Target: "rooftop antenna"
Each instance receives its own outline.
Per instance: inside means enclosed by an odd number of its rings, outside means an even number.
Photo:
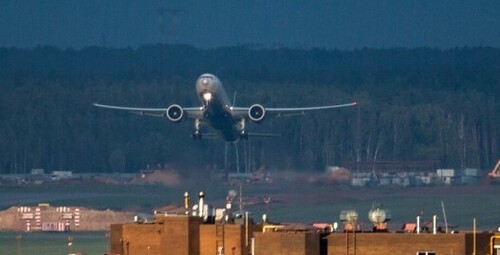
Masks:
[[[446,215],[445,208],[443,200],[441,200],[441,203],[443,215],[445,223],[445,233],[448,233],[448,225]]]
[[[239,192],[239,209],[241,213],[243,211],[243,207],[242,194],[242,185],[240,182],[239,187],[240,191]]]
[[[264,195],[263,198],[262,198],[266,206],[266,214],[268,217],[269,213],[269,205],[271,201],[271,197],[268,195]]]

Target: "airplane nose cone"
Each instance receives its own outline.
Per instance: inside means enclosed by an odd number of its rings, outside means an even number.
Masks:
[[[202,79],[201,79],[199,84],[200,84],[201,87],[205,89],[208,88],[209,88],[211,81],[208,79],[204,79],[206,78]]]
[[[197,93],[201,96],[202,93],[208,92],[212,92],[215,88],[215,82],[216,82],[213,77],[214,76],[206,75],[202,75],[197,81],[196,85]]]

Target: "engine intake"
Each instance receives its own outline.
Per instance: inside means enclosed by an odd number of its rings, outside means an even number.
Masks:
[[[171,104],[167,109],[166,113],[166,117],[171,121],[175,123],[181,122],[184,116],[184,112],[181,106],[176,104]]]
[[[258,104],[255,104],[251,106],[248,111],[248,115],[249,117],[253,122],[260,123],[264,120],[265,116],[265,109],[262,105]]]

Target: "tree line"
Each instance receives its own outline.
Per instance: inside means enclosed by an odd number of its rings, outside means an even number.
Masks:
[[[294,106],[309,106],[357,101],[359,107],[339,109],[325,113],[277,119],[266,119],[262,125],[253,124],[248,127],[251,131],[280,133],[281,138],[255,139],[238,145],[244,164],[256,169],[262,165],[307,171],[321,170],[326,166],[355,161],[393,161],[438,160],[441,167],[490,169],[499,157],[499,136],[500,48],[462,48],[443,50],[427,48],[411,49],[364,49],[349,51],[318,49],[258,49],[241,46],[210,49],[201,49],[185,45],[150,45],[134,49],[128,48],[118,49],[91,47],[80,50],[38,47],[32,49],[0,48],[0,173],[24,173],[33,168],[43,168],[47,171],[68,170],[79,172],[134,172],[140,169],[169,165],[185,168],[223,168],[226,156],[235,157],[233,152],[226,153],[225,143],[217,140],[190,141],[193,122],[188,120],[176,125],[166,120],[92,108],[94,102],[129,106],[162,107],[175,103],[185,106],[198,106],[193,84],[201,73],[210,72],[218,76],[230,94],[236,93],[236,105],[247,106],[256,103],[271,107]]]

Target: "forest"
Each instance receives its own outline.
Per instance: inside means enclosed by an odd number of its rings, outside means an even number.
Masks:
[[[174,102],[182,106],[199,106],[195,91],[195,82],[198,76],[207,72],[217,75],[238,107],[258,103],[270,107],[296,107],[358,102],[358,107],[337,109],[331,111],[276,119],[268,118],[261,124],[249,124],[249,131],[279,133],[281,137],[243,141],[237,144],[241,163],[249,170],[263,166],[301,171],[322,171],[328,166],[341,166],[349,162],[410,161],[435,160],[441,168],[468,168],[491,169],[500,156],[500,48],[467,48],[445,49],[421,48],[366,49],[350,50],[274,48],[270,49],[242,46],[202,49],[186,45],[157,44],[133,48],[90,47],[79,50],[43,46],[27,49],[0,47],[0,174],[28,173],[32,168],[42,168],[46,171],[67,170],[82,173],[136,172],[141,169],[172,166],[181,169],[236,169],[234,165],[227,165],[226,156],[235,159],[234,148],[219,140],[194,141],[190,137],[193,127],[191,119],[178,124],[163,119],[94,108],[91,104],[98,103],[142,107],[166,107]]]

